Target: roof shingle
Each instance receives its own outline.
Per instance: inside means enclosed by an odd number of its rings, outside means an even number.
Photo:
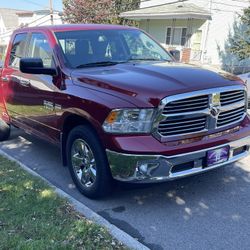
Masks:
[[[137,9],[138,10],[129,11],[121,13],[121,17],[129,18],[142,19],[158,19],[163,18],[161,19],[178,18],[193,18],[197,17],[199,19],[208,19],[212,16],[211,15],[208,11],[194,4],[190,3],[185,3],[180,2],[176,3],[172,3],[149,7]]]

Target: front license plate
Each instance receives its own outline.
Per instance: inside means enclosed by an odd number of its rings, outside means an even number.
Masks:
[[[211,166],[214,165],[227,161],[229,157],[229,146],[225,146],[227,147],[218,148],[220,149],[211,150],[207,152],[207,166]]]

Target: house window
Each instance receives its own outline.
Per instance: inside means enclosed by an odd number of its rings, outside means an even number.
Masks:
[[[174,27],[176,28],[171,27],[167,27],[166,36],[166,44],[169,45],[178,45],[185,46],[187,39],[187,28],[185,27]]]
[[[171,38],[172,28],[167,28],[166,40],[166,44],[169,45],[171,44]]]

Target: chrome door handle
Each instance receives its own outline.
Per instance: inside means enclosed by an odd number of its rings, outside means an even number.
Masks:
[[[26,87],[30,86],[30,81],[28,80],[22,80],[21,78],[20,83],[21,85]]]
[[[8,77],[1,77],[2,81],[4,82],[8,82],[9,81]]]

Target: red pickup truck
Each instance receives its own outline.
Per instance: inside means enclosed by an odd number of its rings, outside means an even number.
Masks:
[[[144,32],[136,28],[110,25],[64,25],[57,26],[26,28],[15,31],[11,39],[1,73],[0,136],[1,141],[7,139],[12,125],[59,146],[61,150],[63,164],[68,166],[75,185],[86,196],[94,198],[105,195],[111,190],[112,180],[138,183],[161,182],[208,171],[233,162],[248,155],[250,142],[250,120],[247,114],[246,87],[240,79],[224,72],[216,72],[201,68],[175,62],[172,56],[152,38]]]

